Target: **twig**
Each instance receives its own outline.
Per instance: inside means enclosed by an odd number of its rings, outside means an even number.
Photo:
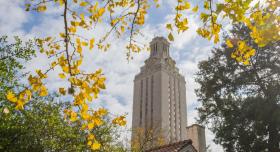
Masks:
[[[137,3],[137,9],[134,15],[135,15],[133,19],[130,32],[129,45],[130,47],[132,44],[133,34],[135,22],[137,16],[140,8],[140,0],[138,0]],[[129,58],[131,52],[131,48],[129,48],[128,57]]]
[[[71,64],[69,54],[69,45],[68,47],[69,43],[69,36],[68,31],[67,16],[67,0],[64,0],[64,15],[63,13],[64,21],[65,37],[64,42],[65,40],[65,48],[67,61],[69,68],[69,72],[72,77],[71,67]]]

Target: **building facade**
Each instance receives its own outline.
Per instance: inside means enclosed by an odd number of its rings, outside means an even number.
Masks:
[[[149,130],[153,130],[154,134],[160,134],[164,139],[164,143],[173,143],[187,139],[186,136],[187,119],[186,104],[186,90],[185,85],[186,83],[184,77],[179,73],[179,69],[175,65],[175,61],[170,57],[169,52],[169,42],[165,38],[161,37],[155,37],[150,44],[151,51],[150,53],[150,57],[145,61],[145,65],[141,69],[140,73],[135,76],[134,83],[133,110],[132,128],[142,128],[146,134]],[[135,139],[135,133],[132,133],[132,139]]]
[[[145,61],[145,65],[140,69],[140,73],[135,76],[134,83],[133,106],[132,129],[132,148],[138,145],[138,149],[152,149],[158,147],[164,147],[171,144],[178,143],[184,143],[188,141],[192,141],[195,151],[202,152],[206,152],[205,133],[204,127],[197,125],[187,126],[187,116],[186,93],[186,84],[185,79],[179,72],[179,70],[176,66],[176,62],[170,57],[169,50],[169,43],[164,37],[155,37],[150,43],[151,52],[149,58]],[[193,151],[183,146],[182,152]]]
[[[198,152],[206,152],[206,144],[205,140],[206,142],[205,135],[205,128],[203,126],[196,124],[192,124],[194,125],[189,126],[186,128],[187,138],[190,140],[192,140],[192,144]]]

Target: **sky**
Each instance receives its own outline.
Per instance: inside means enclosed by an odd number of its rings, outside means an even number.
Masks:
[[[126,46],[128,39],[124,37],[119,39],[115,38],[111,38],[111,47],[108,51],[104,52],[95,49],[92,51],[85,51],[85,56],[82,68],[89,72],[94,72],[97,68],[102,68],[106,77],[106,90],[102,91],[99,99],[94,104],[108,108],[112,114],[127,114],[128,128],[131,127],[133,92],[133,81],[136,74],[140,72],[140,68],[149,55],[149,51],[142,51],[133,55],[133,60],[127,61],[126,56]],[[198,15],[188,14],[189,26],[189,30],[179,35],[174,35],[175,40],[171,43],[170,50],[171,56],[176,62],[181,74],[186,78],[186,89],[188,125],[195,123],[198,115],[195,109],[200,105],[197,100],[194,90],[200,86],[195,81],[195,74],[198,70],[197,64],[201,61],[207,59],[211,54],[211,48],[215,47],[213,43],[200,37],[196,34],[196,30],[200,25]],[[57,34],[63,31],[63,21],[60,15],[62,10],[57,8],[51,8],[45,13],[41,14],[26,12],[24,10],[24,2],[21,0],[0,0],[0,35],[8,35],[11,42],[13,36],[20,36],[24,41],[36,37],[43,37]],[[175,0],[160,1],[161,7],[155,10],[150,11],[146,23],[141,29],[144,35],[138,39],[143,43],[148,44],[154,36],[162,36],[167,37],[168,34],[165,28],[165,24],[173,19],[173,9],[175,5]],[[42,69],[50,64],[50,60],[44,54],[38,54],[37,57],[26,63],[27,71],[33,71],[36,69]],[[59,69],[50,72],[47,81],[47,87],[51,90],[55,90],[60,86],[65,84],[58,77]],[[222,148],[213,142],[214,135],[206,128],[206,142],[212,151],[221,152]],[[82,31],[81,34],[86,37],[102,35],[103,30],[108,29],[108,25],[102,23],[97,26],[95,31],[91,32]]]

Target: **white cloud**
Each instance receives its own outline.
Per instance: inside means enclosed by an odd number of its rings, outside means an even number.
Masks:
[[[1,16],[0,21],[1,28],[0,29],[0,34],[9,35],[23,33],[23,24],[27,22],[28,18],[27,14],[25,12],[21,7],[23,3],[23,2],[18,1],[16,2],[8,0],[1,0],[0,3],[0,12]]]

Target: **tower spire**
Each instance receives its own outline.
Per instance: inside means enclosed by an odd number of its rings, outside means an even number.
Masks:
[[[150,57],[165,58],[169,57],[169,49],[170,43],[163,37],[156,37],[150,42],[151,54],[150,52]]]

